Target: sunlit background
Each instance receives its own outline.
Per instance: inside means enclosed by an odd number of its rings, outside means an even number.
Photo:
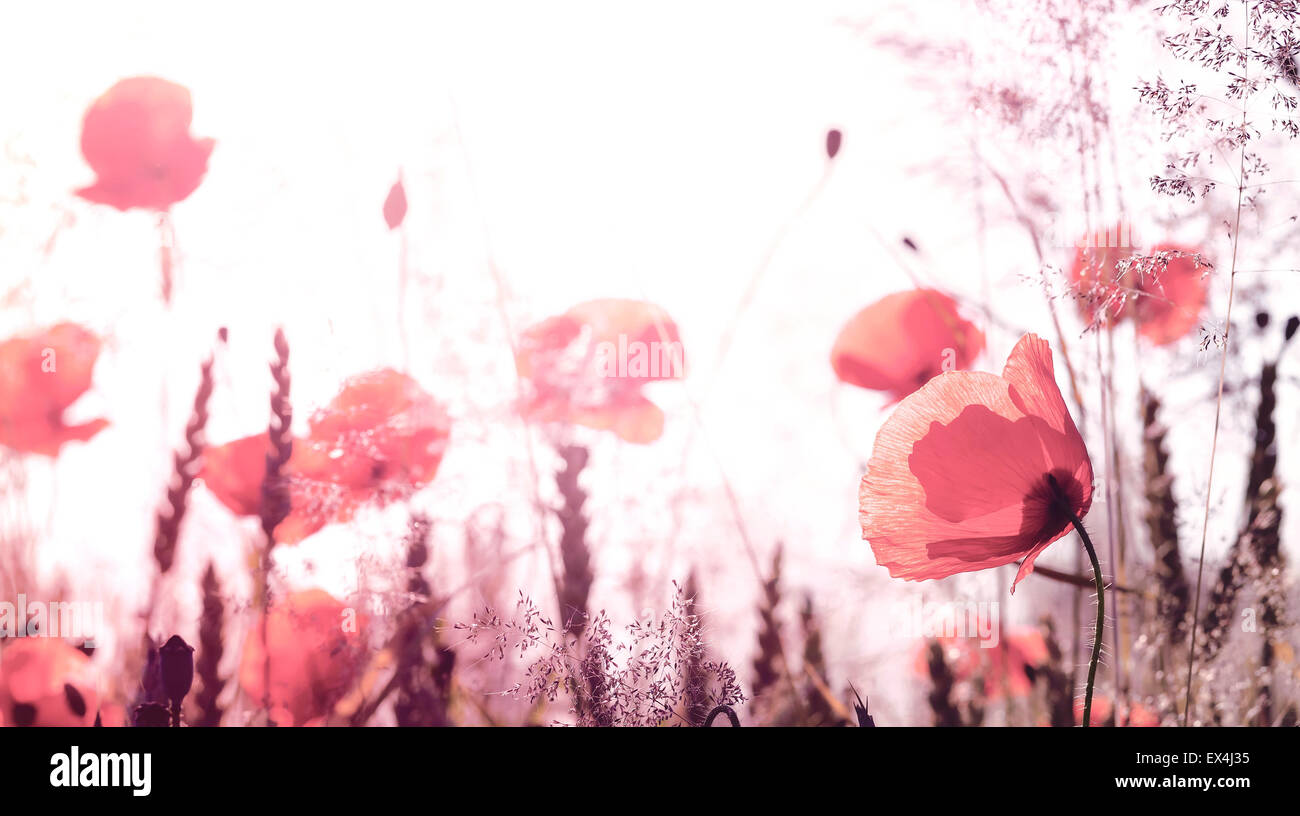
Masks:
[[[839,328],[866,303],[919,282],[952,292],[990,340],[976,367],[997,372],[1023,330],[1056,340],[1036,256],[1013,206],[1035,211],[1041,230],[1082,226],[1081,181],[1067,142],[974,105],[971,90],[1012,76],[1059,96],[1072,59],[1038,52],[995,14],[959,3],[700,4],[221,4],[23,4],[7,10],[0,37],[0,336],[70,319],[106,337],[93,388],[72,414],[111,420],[104,433],[51,459],[23,457],[26,490],[2,521],[31,533],[41,594],[106,601],[114,627],[99,658],[107,664],[135,645],[152,575],[153,526],[206,356],[217,354],[208,439],[217,444],[266,429],[273,331],[283,326],[290,345],[296,423],[330,400],[346,376],[384,365],[407,369],[453,416],[452,442],[436,479],[407,503],[369,511],[276,553],[285,586],[320,586],[381,616],[390,607],[402,536],[412,507],[435,519],[431,583],[456,595],[453,618],[530,593],[546,608],[558,524],[533,502],[555,503],[556,429],[524,425],[513,407],[518,388],[510,342],[527,326],[593,297],[627,297],[659,303],[680,325],[689,376],[647,388],[668,415],[662,439],[640,446],[585,428],[566,432],[594,453],[585,475],[595,575],[592,603],[621,623],[667,606],[675,581],[696,573],[712,653],[733,663],[745,683],[755,644],[759,579],[782,544],[787,616],[809,595],[822,619],[830,686],[869,694],[878,723],[925,722],[924,693],[915,676],[916,636],[890,626],[909,599],[999,601],[1003,622],[1032,624],[1049,611],[1069,630],[1068,589],[1035,577],[1010,596],[1012,567],[916,585],[890,579],[860,537],[857,484],[887,399],[837,382],[828,361]],[[195,134],[217,140],[203,185],[174,209],[176,280],[171,306],[160,300],[157,216],[92,205],[72,195],[93,177],[78,149],[82,113],[115,80],[139,74],[169,78],[192,91]],[[1145,179],[1163,170],[1163,152],[1132,87],[1164,66],[1155,17],[1141,5],[1117,16],[1100,86],[1114,130],[1107,171],[1140,229],[1198,243],[1220,260],[1228,245],[1222,209],[1153,196]],[[1165,390],[1177,487],[1189,510],[1203,502],[1219,351],[1191,339],[1171,350],[1137,350],[1130,327],[1117,336],[1119,398],[1133,400],[1137,378]],[[199,573],[213,561],[237,603],[248,603],[247,550],[259,532],[196,487],[161,617],[187,636],[196,626]],[[1254,397],[1231,388],[1226,406],[1206,554],[1219,554],[1236,529]],[[1098,339],[1049,286],[1088,402],[1098,394]],[[1246,293],[1284,316],[1296,304],[1293,274],[1252,279]],[[388,231],[380,206],[399,175],[411,205],[402,230]],[[1221,331],[1227,279],[1215,273],[1204,323]],[[1038,563],[1074,571],[1077,545],[1065,538]],[[1292,411],[1279,416],[1279,448],[1295,450],[1298,428]],[[1199,545],[1201,519],[1182,517],[1185,553]],[[1056,276],[1071,252],[1059,239],[1044,248]],[[844,132],[843,150],[830,161],[823,145],[828,128]],[[1244,388],[1261,352],[1250,352],[1233,382]],[[1250,259],[1252,267],[1296,266],[1291,256]],[[1287,220],[1243,226],[1286,237]],[[1105,549],[1104,495],[1091,512]],[[1141,489],[1140,461],[1128,457],[1129,485]],[[1107,218],[1121,210],[1107,188]],[[1131,410],[1121,430],[1139,432]],[[1285,541],[1300,529],[1288,514]]]

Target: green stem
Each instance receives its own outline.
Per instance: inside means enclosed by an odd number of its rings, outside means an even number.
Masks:
[[[1089,667],[1085,696],[1082,727],[1089,727],[1091,723],[1091,712],[1095,681],[1102,643],[1105,614],[1105,588],[1101,568],[1093,545],[1080,519],[1071,513],[1070,519],[1083,543],[1092,565],[1097,593],[1097,613],[1093,647]]]

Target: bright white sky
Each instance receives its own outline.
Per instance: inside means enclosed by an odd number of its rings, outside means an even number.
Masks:
[[[298,420],[332,396],[343,377],[379,365],[399,365],[397,235],[386,231],[379,206],[400,169],[406,179],[412,291],[404,312],[411,326],[411,372],[454,413],[454,441],[436,483],[413,501],[440,519],[434,583],[445,591],[465,581],[461,522],[499,503],[511,532],[507,553],[526,544],[534,522],[524,433],[509,411],[514,375],[488,255],[504,278],[507,315],[515,329],[593,296],[640,297],[662,304],[681,325],[690,376],[685,387],[661,383],[651,393],[668,411],[668,432],[652,447],[631,447],[597,436],[590,473],[598,603],[618,617],[667,604],[667,581],[695,566],[723,655],[746,675],[755,622],[753,578],[722,489],[729,481],[762,559],[784,540],[790,587],[811,590],[826,617],[836,687],[852,679],[893,722],[908,716],[911,642],[867,634],[902,598],[1002,600],[1004,620],[1033,621],[1053,588],[1029,585],[1008,599],[1009,573],[904,588],[876,566],[856,527],[857,472],[882,417],[882,399],[835,384],[826,357],[841,323],[874,298],[911,285],[894,259],[900,235],[909,234],[928,251],[919,273],[971,298],[983,292],[970,188],[969,133],[915,85],[902,58],[871,41],[910,17],[943,32],[959,28],[952,2],[901,12],[892,4],[657,3],[638,11],[597,2],[555,9],[535,4],[377,3],[344,12],[306,4],[226,3],[216,12],[179,3],[135,3],[78,7],[26,4],[8,10],[0,36],[0,275],[3,334],[60,319],[79,320],[111,338],[83,413],[108,416],[114,424],[90,445],[70,447],[54,468],[30,464],[42,566],[82,592],[102,592],[124,616],[138,607],[149,572],[153,519],[203,359],[219,325],[231,329],[208,433],[216,443],[265,428],[270,336],[282,324],[290,337]],[[192,89],[196,134],[218,140],[206,181],[174,214],[181,260],[171,313],[158,302],[157,237],[150,216],[90,206],[70,194],[91,177],[77,150],[81,113],[117,78],[158,74]],[[406,516],[400,508],[315,537],[284,557],[290,582],[350,594],[370,572],[379,573]],[[1036,271],[1026,243],[989,191],[988,284],[1004,317],[1052,337],[1041,295],[1021,278]],[[252,529],[234,524],[209,495],[197,489],[177,573],[192,577],[212,557],[235,582]],[[1191,386],[1185,473],[1204,484],[1205,380]],[[719,376],[716,349],[746,285],[769,251],[774,254]],[[549,604],[543,562],[525,557],[501,584],[507,603],[518,583]],[[171,613],[185,632],[198,599],[188,577],[177,580]],[[1016,336],[994,329],[982,367],[997,371]],[[822,143],[828,126],[844,130],[845,145],[828,179]],[[1234,464],[1221,463],[1227,507],[1235,509]],[[544,435],[534,436],[541,469],[553,468]],[[1131,102],[1128,77],[1117,67],[1113,92]],[[1074,553],[1059,552],[1041,562],[1070,567]],[[1015,145],[992,144],[987,153],[1016,157]],[[1207,361],[1188,352],[1177,364],[1193,369]]]

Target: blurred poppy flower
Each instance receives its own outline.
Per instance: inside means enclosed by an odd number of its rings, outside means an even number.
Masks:
[[[0,654],[0,723],[10,726],[73,727],[92,726],[100,703],[91,660],[80,650],[57,638],[30,637],[11,639]]]
[[[1036,676],[1037,670],[1045,666],[1049,658],[1047,643],[1041,631],[1031,628],[1024,628],[1005,631],[999,640],[998,646],[991,649],[992,667],[986,681],[986,696],[993,698],[1001,695],[1003,691],[1013,696],[1027,695],[1032,689]]]
[[[1126,723],[1127,727],[1158,727],[1160,724],[1160,717],[1156,712],[1140,704],[1132,704],[1129,709]]]
[[[406,498],[435,477],[450,435],[450,420],[444,409],[410,377],[388,368],[350,378],[332,402],[311,418],[308,436],[296,441],[289,465],[291,513],[277,529],[277,540],[292,544],[332,521],[346,521],[360,505],[371,501],[381,506]]]
[[[1135,286],[1139,294],[1134,303],[1134,314],[1139,333],[1153,344],[1162,345],[1171,343],[1184,336],[1198,325],[1200,313],[1207,300],[1207,288],[1202,266],[1198,266],[1195,251],[1170,244],[1161,244],[1153,248],[1150,253],[1152,260],[1144,264]]]
[[[87,329],[72,323],[61,323],[37,333],[0,342],[0,444],[18,451],[55,456],[65,442],[88,440],[109,424],[103,418],[76,425],[64,424],[63,413],[91,387],[93,369],[101,348],[101,340]]]
[[[995,702],[1006,696],[1018,698],[1028,695],[1032,690],[1037,670],[1045,665],[1048,659],[1047,644],[1041,632],[1032,628],[1015,628],[1000,633],[997,645],[985,648],[976,637],[939,637],[934,639],[943,647],[949,667],[958,683],[983,677],[983,698]],[[917,655],[915,670],[923,677],[929,677],[928,644],[923,644]]]
[[[1118,727],[1158,727],[1160,723],[1160,715],[1140,704],[1131,704],[1126,712],[1121,709],[1118,713],[1111,698],[1101,695],[1094,697],[1089,725],[1094,727],[1112,725]],[[1074,703],[1074,714],[1076,724],[1082,725],[1084,701],[1077,698]]]
[[[289,483],[290,513],[276,528],[277,543],[294,544],[330,523],[346,521],[365,503],[384,505],[406,498],[435,477],[450,435],[450,420],[442,407],[411,378],[388,368],[352,377],[333,400],[310,419],[308,435],[294,440],[292,455],[284,471]],[[270,443],[266,434],[258,434],[207,450],[201,476],[220,501],[238,515],[259,515],[261,505],[261,490]]]
[[[255,621],[245,641],[239,673],[241,687],[251,700],[259,704],[266,699],[270,704],[273,721],[282,726],[315,724],[330,715],[336,702],[346,694],[363,669],[365,657],[362,636],[369,620],[318,588],[290,594],[274,603],[266,619],[266,640],[262,636],[262,620]],[[270,688],[266,690],[268,651]]]
[[[200,475],[205,485],[227,507],[239,516],[259,516],[262,498],[262,484],[266,471],[266,458],[273,451],[268,434],[264,432],[217,446],[208,446],[203,452],[203,464]]]
[[[1035,557],[1071,528],[1071,515],[1082,519],[1091,505],[1093,473],[1086,447],[1067,410],[1055,379],[1049,344],[1029,333],[1013,349],[1001,375],[963,371],[943,373],[901,402],[879,431],[860,488],[860,522],[878,563],[888,568],[892,576],[912,580],[939,578],[1023,560],[1012,587],[1032,571]]]
[[[684,377],[684,354],[677,326],[664,310],[652,304],[634,300],[606,299],[581,303],[561,315],[542,321],[523,332],[516,354],[516,370],[529,386],[521,407],[525,416],[534,421],[575,424],[616,433],[622,440],[643,444],[655,441],[662,433],[665,419],[661,409],[640,392],[645,383]]]
[[[893,401],[900,400],[943,371],[963,369],[969,366],[984,347],[984,337],[976,327],[958,314],[956,301],[943,293],[928,289],[917,289],[888,295],[863,309],[842,329],[832,349],[831,364],[837,378],[848,384],[888,393]]]
[[[395,229],[403,222],[407,209],[407,201],[402,182],[400,178],[392,186],[383,204],[383,212],[384,218],[390,230]]]
[[[213,139],[195,138],[189,133],[193,109],[189,91],[181,85],[154,77],[134,77],[119,81],[95,101],[84,115],[81,142],[82,154],[97,176],[94,184],[76,191],[78,195],[91,202],[107,204],[123,211],[133,208],[163,211],[192,194],[203,178],[214,143]]]
[[[1165,345],[1180,339],[1199,323],[1199,314],[1207,299],[1206,285],[1194,251],[1170,244],[1159,244],[1144,254],[1135,246],[1130,228],[1119,224],[1112,233],[1099,233],[1077,249],[1070,271],[1070,286],[1079,297],[1080,314],[1090,323],[1105,322],[1114,323],[1131,314],[1136,321],[1138,333],[1154,344]],[[1130,260],[1125,269],[1119,268],[1123,260]],[[1133,303],[1133,310],[1125,310],[1130,299]]]
[[[1071,288],[1078,297],[1078,304],[1081,316],[1091,324],[1106,320],[1112,323],[1120,318],[1127,301],[1126,276],[1120,272],[1119,262],[1137,253],[1131,225],[1118,222],[1112,230],[1101,230],[1078,241],[1069,274]]]

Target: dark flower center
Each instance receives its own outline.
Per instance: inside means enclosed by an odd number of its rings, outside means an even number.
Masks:
[[[1037,533],[1038,541],[1053,537],[1071,524],[1076,517],[1077,510],[1083,503],[1083,488],[1073,474],[1064,469],[1058,468],[1045,474],[1043,480],[1025,498],[1025,505],[1027,509],[1033,506],[1042,513],[1043,523]],[[1025,517],[1029,518],[1033,516],[1027,513]]]

